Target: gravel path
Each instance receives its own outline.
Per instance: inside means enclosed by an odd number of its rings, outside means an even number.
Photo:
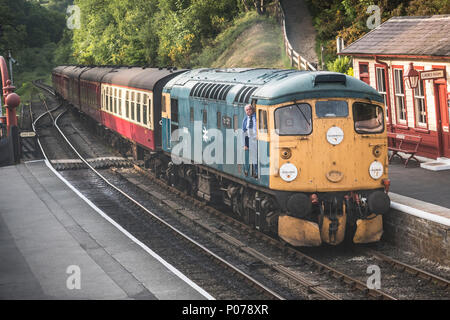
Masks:
[[[281,0],[281,3],[285,12],[286,22],[286,30],[288,38],[294,49],[302,56],[311,63],[318,63],[319,60],[315,51],[315,44],[316,32],[312,23],[312,18],[308,10],[304,0]]]

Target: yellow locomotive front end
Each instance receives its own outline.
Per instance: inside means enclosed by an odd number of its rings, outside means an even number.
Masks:
[[[296,246],[317,246],[323,243],[335,245],[343,242],[346,237],[356,243],[366,243],[379,241],[383,232],[383,215],[389,211],[390,203],[387,193],[389,185],[388,172],[388,151],[384,107],[383,103],[366,98],[354,97],[328,97],[324,98],[293,100],[270,106],[259,106],[260,109],[268,111],[268,124],[271,129],[265,139],[270,142],[270,189],[279,192],[277,197],[284,213],[278,216],[278,235],[287,242]]]

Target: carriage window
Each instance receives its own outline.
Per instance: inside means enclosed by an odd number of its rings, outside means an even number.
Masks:
[[[358,133],[379,133],[383,132],[384,128],[384,122],[383,111],[382,107],[368,103],[358,102],[353,103],[353,115],[355,127],[355,131]]]
[[[117,100],[117,90],[115,87],[114,92],[114,113],[118,114],[117,113],[117,103],[118,105]]]
[[[190,107],[190,121],[193,122],[194,120],[194,111],[193,107]]]
[[[105,100],[106,94],[105,89],[106,88],[102,87],[102,101],[101,99],[102,103],[102,107],[104,110],[105,106]]]
[[[275,129],[277,134],[282,135],[306,135],[312,133],[312,118],[311,105],[303,103],[277,108],[275,111]]]
[[[136,120],[137,122],[141,122],[141,93],[138,92],[137,95],[137,99],[136,104],[137,108],[136,113],[137,118]]]
[[[316,114],[318,118],[339,117],[347,117],[348,115],[348,105],[346,101],[338,100],[330,100],[328,101],[317,101],[316,104]]]
[[[147,122],[147,115],[148,111],[147,113],[148,107],[148,98],[147,94],[143,94],[143,122],[146,126]]]
[[[152,114],[153,115],[152,103],[151,96],[148,99],[148,123],[151,128],[153,124]]]
[[[129,102],[130,104],[129,97],[129,92],[130,91],[126,90],[125,102],[126,110],[126,118],[129,118]]]
[[[112,112],[113,104],[113,100],[112,89],[113,88],[109,87],[109,111]]]
[[[206,124],[207,124],[207,110],[203,110],[203,123]]]
[[[134,120],[135,120],[135,92],[131,92],[131,119]]]
[[[118,89],[118,111],[119,115],[122,115],[122,89]]]

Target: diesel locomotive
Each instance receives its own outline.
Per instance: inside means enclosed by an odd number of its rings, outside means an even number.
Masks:
[[[56,93],[96,123],[105,127],[118,147],[124,151],[131,148],[136,159],[142,160],[155,175],[205,201],[225,203],[238,218],[262,231],[275,234],[293,246],[318,246],[324,243],[336,245],[347,239],[356,243],[379,242],[383,231],[383,215],[387,214],[390,208],[387,151],[386,116],[382,96],[374,89],[358,79],[340,73],[254,68],[178,70],[156,68],[59,66],[53,70],[53,83]],[[244,107],[250,105],[256,114],[254,144],[250,151],[244,150],[245,134],[243,129]]]

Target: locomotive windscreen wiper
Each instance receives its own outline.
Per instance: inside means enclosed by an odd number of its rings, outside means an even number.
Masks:
[[[309,125],[311,125],[307,118],[297,103],[295,105],[299,110],[308,124]]]

